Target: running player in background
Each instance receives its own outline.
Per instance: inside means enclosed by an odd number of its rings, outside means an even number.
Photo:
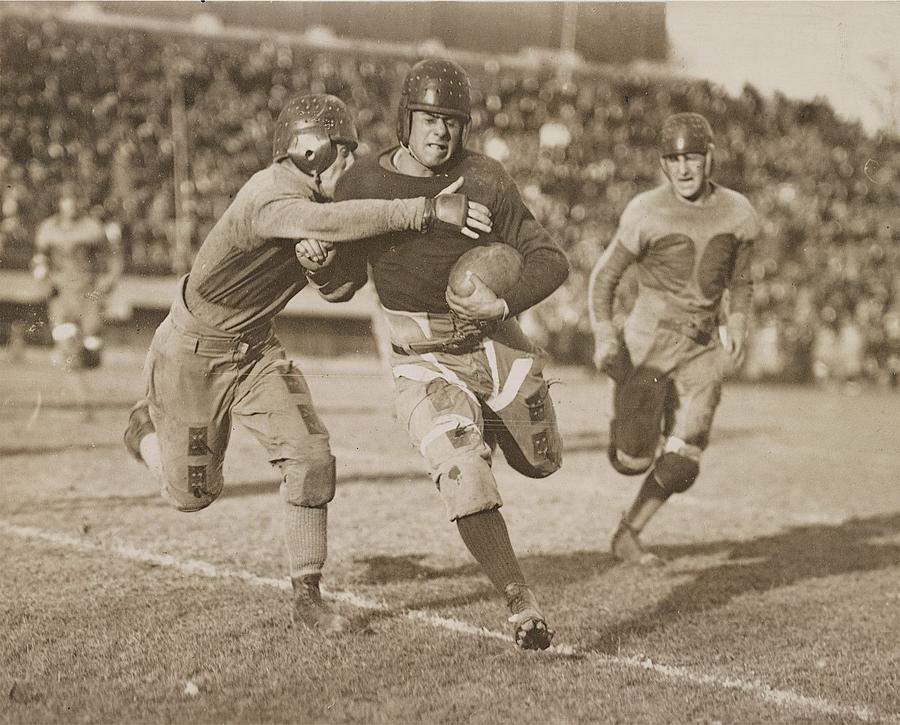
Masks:
[[[356,286],[366,283],[366,260],[371,263],[375,288],[384,310],[391,345],[398,421],[406,426],[413,445],[422,452],[447,510],[469,551],[507,603],[516,644],[523,649],[546,649],[554,636],[521,570],[500,509],[502,502],[491,465],[493,447],[499,445],[511,466],[527,477],[542,478],[560,469],[563,448],[543,371],[543,354],[526,338],[513,317],[549,296],[566,279],[569,264],[561,249],[525,206],[512,179],[498,162],[464,147],[470,116],[470,82],[464,70],[452,61],[434,59],[415,64],[404,81],[398,112],[398,146],[360,162],[338,184],[336,199],[379,199],[431,195],[457,177],[465,177],[462,192],[491,209],[493,230],[483,241],[508,243],[523,255],[523,272],[518,282],[500,299],[475,275],[472,294],[461,296],[448,289],[449,273],[460,256],[476,244],[438,224],[423,235],[407,231],[392,231],[362,243],[340,247],[338,258],[347,257],[357,265]],[[311,239],[301,243],[311,255],[322,257],[328,246]]]
[[[35,251],[31,265],[33,276],[48,287],[48,313],[57,362],[75,381],[77,399],[87,421],[92,419],[93,394],[87,372],[100,367],[102,360],[102,335],[104,302],[120,277],[123,265],[118,235],[108,234],[100,221],[85,212],[85,203],[75,182],[63,182],[58,192],[58,211],[39,225],[35,237]]]
[[[608,458],[615,469],[626,476],[648,473],[630,509],[624,515],[612,539],[612,553],[617,559],[643,566],[659,566],[664,561],[643,547],[638,536],[669,496],[686,491],[697,479],[701,454],[707,446],[724,376],[742,363],[751,301],[750,262],[753,242],[759,231],[756,213],[743,195],[712,182],[714,140],[707,119],[696,113],[678,113],[667,118],[662,125],[660,154],[665,183],[634,198],[623,212],[617,233],[591,272],[589,287],[589,308],[595,340],[594,364],[615,382]],[[638,294],[622,330],[613,323],[613,305],[616,288],[627,268],[636,266]],[[720,306],[726,289],[729,297],[725,325],[719,326]]]
[[[234,418],[248,428],[265,448],[271,464],[281,470],[285,541],[294,593],[293,622],[336,634],[347,630],[349,622],[323,605],[319,584],[326,557],[327,505],[335,494],[335,460],[331,452],[328,432],[315,410],[304,375],[292,363],[273,331],[272,319],[311,281],[328,300],[343,300],[351,294],[334,279],[334,258],[302,267],[294,248],[298,238],[311,236],[332,241],[355,240],[392,231],[411,230],[418,235],[440,220],[456,234],[491,230],[488,210],[452,193],[462,180],[445,187],[440,194],[408,199],[327,204],[339,179],[353,165],[358,133],[347,107],[333,95],[306,95],[288,101],[277,120],[273,144],[273,163],[246,182],[202,244],[167,317],[157,329],[145,364],[146,397],[133,407],[124,438],[128,451],[157,475],[165,498],[181,511],[196,512],[211,504],[223,490],[222,467]]]

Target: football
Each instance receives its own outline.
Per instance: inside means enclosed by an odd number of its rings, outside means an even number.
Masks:
[[[474,285],[466,275],[470,272],[478,276],[498,297],[502,297],[518,280],[521,274],[523,263],[523,258],[520,252],[510,245],[502,243],[493,243],[474,247],[460,256],[451,270],[447,286],[458,296],[467,296],[474,291]]]

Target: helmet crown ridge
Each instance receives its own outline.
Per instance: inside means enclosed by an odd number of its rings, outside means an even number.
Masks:
[[[465,70],[455,62],[445,59],[426,59],[413,66],[407,75],[403,83],[398,111],[398,137],[403,145],[408,142],[412,111],[427,111],[457,117],[467,122],[471,119],[471,86],[469,78]]]
[[[712,145],[713,141],[712,130],[709,123],[705,117],[698,113],[676,113],[666,118],[662,127],[660,146],[660,152],[662,156],[692,153],[706,153]]]

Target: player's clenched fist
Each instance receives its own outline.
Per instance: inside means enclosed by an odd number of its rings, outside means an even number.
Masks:
[[[464,194],[458,192],[464,182],[464,178],[460,177],[433,198],[426,200],[425,219],[422,231],[427,231],[437,224],[449,225],[464,235],[476,240],[480,236],[478,232],[488,233],[492,230],[491,213],[489,208],[477,202],[471,200]]]
[[[737,370],[741,366],[744,360],[746,352],[746,341],[748,324],[746,315],[742,313],[732,313],[728,315],[727,321],[724,327],[723,345],[731,360],[732,369]]]
[[[333,262],[336,252],[334,244],[324,241],[312,239],[303,239],[295,244],[295,252],[299,262],[308,272],[316,272],[328,266]]]
[[[596,369],[607,374],[611,371],[620,351],[620,344],[614,327],[611,322],[600,321],[593,326],[594,340],[594,349],[593,362]]]

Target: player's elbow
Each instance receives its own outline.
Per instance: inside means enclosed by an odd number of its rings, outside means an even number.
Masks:
[[[555,282],[554,289],[559,287],[566,282],[570,274],[571,266],[568,258],[562,250],[557,250],[549,266],[548,273]]]
[[[349,281],[332,288],[320,289],[319,292],[320,296],[327,301],[333,303],[337,303],[349,301],[353,297],[360,286],[351,281]]]

